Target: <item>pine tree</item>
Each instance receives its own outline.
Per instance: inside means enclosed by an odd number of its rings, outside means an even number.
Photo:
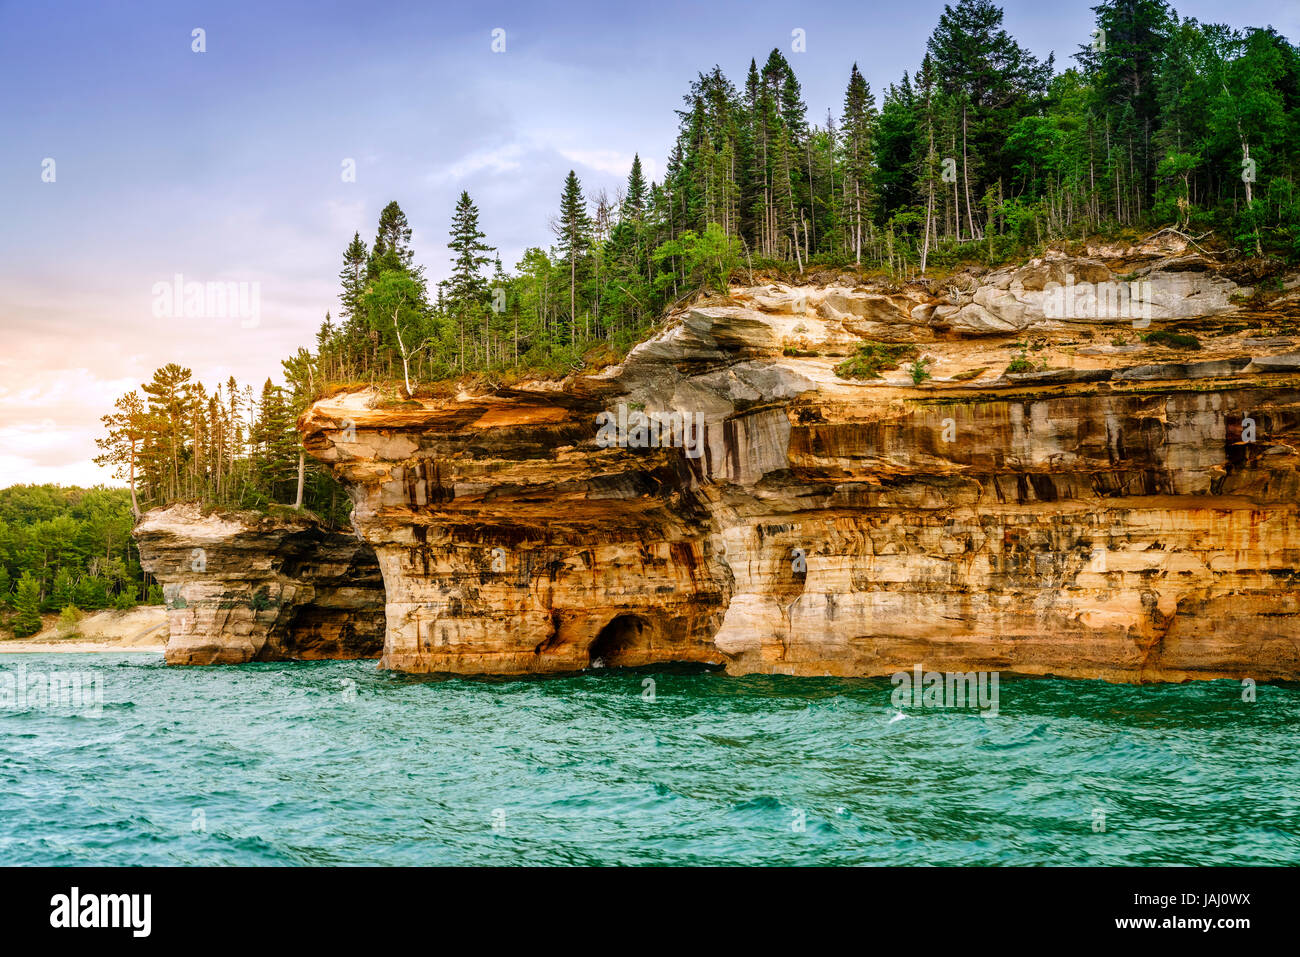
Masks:
[[[60,611],[66,607],[74,604],[74,590],[75,584],[71,571],[66,567],[61,567],[56,574],[51,592],[49,604],[52,609]]]
[[[493,261],[486,254],[494,249],[484,243],[485,235],[479,228],[479,212],[466,190],[462,191],[453,214],[448,247],[453,253],[452,272],[446,287],[448,308],[456,313],[459,323],[461,342],[460,367],[465,369],[464,338],[468,318],[482,306],[487,285],[481,273],[482,268]],[[487,348],[486,337],[483,348]]]
[[[875,169],[873,189],[877,198],[875,222],[884,225],[899,211],[907,209],[914,201],[913,188],[914,184],[910,171],[914,147],[918,141],[916,107],[916,99],[909,75],[905,72],[899,84],[891,84],[886,91],[877,121],[874,148]]]
[[[142,385],[142,390],[147,397],[147,414],[150,425],[150,434],[145,443],[144,456],[151,466],[159,486],[163,488],[166,500],[170,501],[182,496],[181,461],[187,452],[186,441],[191,399],[190,380],[193,372],[174,363],[169,363],[156,371],[151,382]]]
[[[283,388],[276,385],[268,378],[263,386],[258,418],[253,431],[253,440],[256,450],[255,467],[260,488],[264,489],[269,502],[288,502],[290,495],[290,488],[296,484],[300,449],[295,423],[296,419]]]
[[[40,612],[40,584],[27,570],[19,580],[16,592],[15,601],[16,614],[13,620],[12,629],[16,637],[24,637],[34,634],[40,630],[42,623]]]
[[[1138,188],[1145,195],[1155,173],[1151,145],[1157,122],[1159,85],[1157,78],[1174,23],[1166,0],[1103,0],[1093,9],[1098,30],[1093,43],[1082,45],[1076,56],[1092,83],[1096,102],[1115,124],[1127,108],[1131,113],[1131,122],[1134,132],[1133,157]],[[1140,197],[1135,197],[1131,206],[1134,216],[1142,203]]]
[[[960,0],[954,5],[946,5],[926,46],[941,87],[955,105],[957,144],[955,151],[960,182],[959,201],[964,201],[965,224],[972,239],[981,237],[981,228],[975,221],[973,197],[983,195],[984,187],[1010,174],[1003,147],[1013,125],[1040,102],[1054,69],[1052,56],[1041,64],[1002,28],[1003,11],[988,0]]]
[[[574,171],[570,170],[566,178],[561,198],[560,212],[553,228],[558,241],[558,249],[569,263],[570,307],[570,332],[572,341],[576,341],[577,314],[576,303],[577,267],[579,259],[584,256],[590,243],[591,225],[580,183]]]
[[[841,127],[843,142],[843,169],[848,200],[846,213],[848,220],[855,262],[861,264],[862,234],[870,217],[871,207],[870,175],[873,163],[872,144],[873,127],[876,119],[875,102],[869,86],[854,62],[845,96]]]
[[[359,230],[345,249],[343,259],[343,267],[339,274],[342,290],[339,297],[341,302],[340,315],[346,320],[357,315],[359,300],[365,289],[369,256],[365,242],[359,237]]]
[[[626,193],[623,204],[623,216],[630,219],[639,220],[644,216],[646,208],[647,190],[639,154],[635,154],[628,179]]]
[[[102,417],[101,422],[109,432],[105,437],[96,439],[96,444],[102,453],[93,459],[95,464],[114,468],[114,477],[128,481],[130,490],[133,516],[138,519],[140,511],[136,487],[136,471],[137,463],[148,425],[143,404],[138,393],[133,390],[119,398],[115,404],[116,412]]]
[[[412,232],[406,216],[396,201],[390,201],[381,212],[376,237],[372,245],[369,261],[369,276],[372,280],[385,270],[412,270],[414,253],[410,244]]]

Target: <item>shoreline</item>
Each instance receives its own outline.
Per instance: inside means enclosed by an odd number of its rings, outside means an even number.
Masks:
[[[0,654],[86,653],[151,653],[162,654],[165,647],[163,643],[153,644],[131,644],[115,641],[72,640],[36,641],[15,639],[0,641]]]
[[[111,653],[122,652],[163,653],[169,634],[166,608],[161,605],[142,605],[129,609],[107,609],[87,614],[72,626],[61,624],[56,615],[43,615],[45,627],[37,633],[20,638],[0,638],[0,654],[87,653]]]

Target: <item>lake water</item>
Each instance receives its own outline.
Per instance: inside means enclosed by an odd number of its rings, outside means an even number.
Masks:
[[[1296,750],[1300,686],[1259,686],[1255,702],[1244,702],[1237,681],[1137,687],[1054,679],[1001,679],[996,717],[973,709],[893,708],[889,679],[847,680],[640,671],[516,679],[419,678],[378,671],[373,662],[276,663],[222,668],[166,668],[159,655],[60,655],[0,656],[0,678],[74,673],[102,689],[102,705],[67,708],[31,699],[0,706],[0,864],[1122,864],[1300,864],[1300,765]]]

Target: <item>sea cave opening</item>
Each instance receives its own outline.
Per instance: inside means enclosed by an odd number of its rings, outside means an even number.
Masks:
[[[624,614],[616,617],[601,629],[589,649],[589,668],[616,668],[645,664],[649,656],[650,625],[643,617],[633,614]]]

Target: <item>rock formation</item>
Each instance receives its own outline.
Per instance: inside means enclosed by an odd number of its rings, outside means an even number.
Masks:
[[[999,671],[1136,681],[1300,678],[1299,514],[1300,383],[1293,280],[1270,299],[1243,270],[1173,246],[1050,255],[1015,269],[964,272],[947,281],[865,286],[835,275],[804,286],[761,285],[683,309],[617,367],[563,381],[411,401],[367,389],[317,401],[298,423],[309,452],[332,467],[354,497],[356,529],[375,550],[388,592],[383,666],[413,672],[542,672],[672,661],[717,664],[736,674],[885,675],[902,670]],[[843,380],[835,367],[866,341],[912,344],[918,370],[887,369],[871,381]],[[1172,328],[1203,340],[1195,353],[1175,351],[1139,336]],[[1115,295],[1140,281],[1148,315]],[[1019,356],[1022,372],[1001,372]]]
[[[192,503],[149,510],[134,529],[143,567],[163,585],[169,631],[164,657],[168,664],[208,665],[295,659],[347,659],[379,657],[383,642],[384,602],[383,581],[372,549],[350,534],[328,531],[310,517],[290,513],[271,516],[253,512],[205,509]]]

